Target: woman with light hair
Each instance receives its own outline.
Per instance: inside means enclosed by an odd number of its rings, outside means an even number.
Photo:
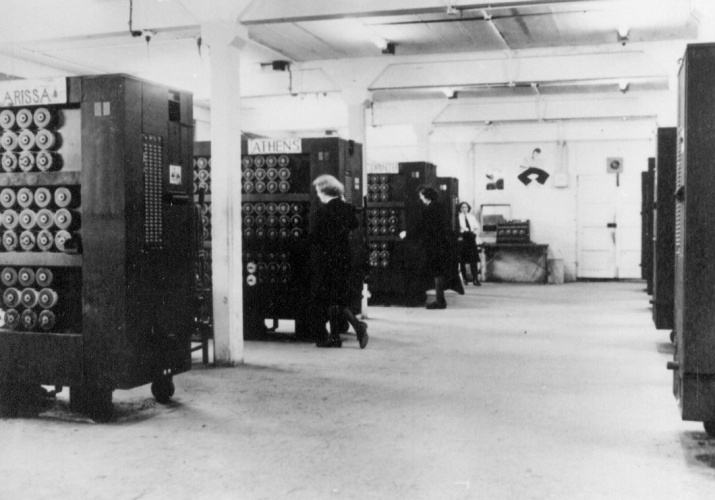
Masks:
[[[345,317],[356,332],[360,347],[364,348],[368,343],[367,324],[357,320],[350,307],[349,280],[351,272],[351,250],[349,240],[350,232],[358,228],[359,224],[354,207],[344,201],[344,185],[331,175],[320,175],[312,182],[321,203],[316,211],[310,235],[310,241],[313,248],[315,257],[311,271],[313,278],[311,285],[311,300],[315,311],[327,311],[330,327],[330,335],[326,336],[324,330],[317,333],[321,336],[315,344],[319,347],[342,347],[339,329],[340,320]],[[321,318],[313,318],[318,323]]]

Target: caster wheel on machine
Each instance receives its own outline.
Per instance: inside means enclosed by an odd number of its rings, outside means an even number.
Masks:
[[[159,403],[164,404],[168,404],[175,392],[175,387],[173,382],[173,378],[170,374],[166,375],[162,374],[153,381],[151,385],[151,390],[152,394]]]

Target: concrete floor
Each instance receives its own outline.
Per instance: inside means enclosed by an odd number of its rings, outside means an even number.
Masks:
[[[672,353],[667,331],[654,330],[643,282],[542,285],[486,284],[480,288],[469,287],[465,296],[449,295],[447,311],[428,311],[422,308],[370,307],[369,316],[370,344],[362,351],[350,336],[342,349],[322,349],[294,342],[247,342],[244,365],[234,368],[206,368],[198,364],[192,372],[175,377],[177,389],[173,404],[162,406],[152,400],[148,386],[114,393],[118,419],[111,424],[97,424],[69,411],[66,393],[61,394],[54,407],[36,418],[0,419],[0,499],[498,499],[715,499],[715,441],[707,438],[700,423],[682,421],[671,391],[671,373],[664,368]]]

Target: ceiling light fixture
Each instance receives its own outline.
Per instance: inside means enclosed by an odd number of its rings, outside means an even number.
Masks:
[[[626,26],[620,26],[617,30],[617,39],[624,47],[629,40],[629,28]]]
[[[623,80],[619,82],[619,89],[621,92],[625,94],[629,89],[630,84],[628,81],[624,80]]]
[[[442,88],[441,90],[447,98],[451,99],[455,98],[456,94],[456,92],[455,90],[451,88],[445,87],[446,88]]]
[[[391,42],[386,42],[385,46],[382,50],[382,54],[394,55],[395,53],[395,44]]]

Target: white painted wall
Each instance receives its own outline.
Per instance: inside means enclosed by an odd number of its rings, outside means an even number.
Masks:
[[[606,158],[614,156],[624,158],[625,173],[620,176],[619,195],[640,211],[641,183],[641,172],[647,170],[648,158],[655,155],[655,133],[658,125],[653,119],[633,122],[612,121],[577,123],[496,125],[472,128],[467,134],[437,128],[430,138],[430,161],[438,166],[438,175],[442,177],[457,177],[460,181],[460,197],[476,208],[483,204],[511,204],[513,219],[530,219],[532,241],[551,245],[552,252],[564,258],[566,280],[575,280],[577,266],[578,220],[577,175],[606,175]],[[421,149],[415,142],[416,138],[410,127],[393,126],[369,128],[366,152],[369,161],[383,162],[424,161],[418,156]],[[536,146],[542,150],[542,168],[552,175],[543,186],[533,182],[526,187],[517,178],[523,158],[529,156]],[[499,170],[504,176],[505,187],[503,191],[486,190],[486,173]],[[560,170],[566,175],[567,187],[556,187],[554,183],[555,175]]]

